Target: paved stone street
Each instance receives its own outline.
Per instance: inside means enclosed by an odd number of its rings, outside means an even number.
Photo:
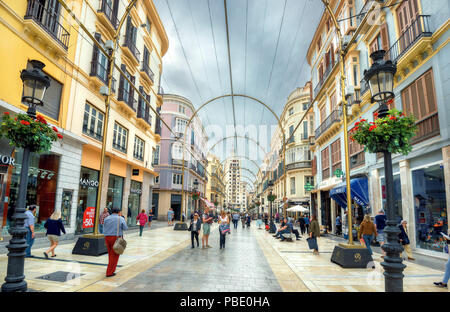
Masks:
[[[227,236],[226,249],[220,250],[217,223],[213,227],[209,243],[213,248],[203,250],[199,248],[191,249],[190,233],[186,231],[175,231],[164,222],[158,222],[150,229],[146,229],[140,238],[137,231],[127,231],[125,235],[128,245],[124,254],[120,257],[115,277],[106,278],[105,274],[108,256],[91,257],[71,254],[75,241],[67,242],[57,247],[57,258],[46,260],[42,253],[49,247],[42,245],[32,249],[33,258],[25,260],[25,274],[28,287],[35,291],[54,292],[58,291],[71,292],[139,292],[176,291],[199,292],[203,291],[220,292],[264,291],[269,292],[357,292],[384,292],[383,270],[380,264],[380,254],[375,252],[374,257],[376,269],[344,269],[330,261],[332,250],[338,242],[335,237],[320,237],[319,242],[320,255],[313,255],[308,247],[304,236],[300,241],[284,242],[275,239],[263,229],[258,229],[253,221],[251,229],[239,228]],[[441,279],[444,273],[444,262],[429,258],[428,262],[433,262],[433,267],[407,261],[403,262],[408,266],[404,272],[404,291],[409,292],[447,292],[448,290],[434,287],[433,282]],[[0,257],[0,281],[5,279],[7,265],[7,256],[3,253]],[[42,277],[47,274],[64,275],[65,272],[72,278],[53,281]]]
[[[187,291],[191,292],[204,291],[230,291],[234,292],[245,291],[264,291],[269,292],[282,291],[273,272],[256,240],[251,228],[242,228],[240,223],[236,231],[232,225],[231,234],[226,237],[226,249],[219,250],[219,232],[217,228],[212,231],[209,244],[213,248],[202,249],[200,236],[200,247],[192,249],[190,245],[161,263],[142,273],[116,289],[116,291]]]

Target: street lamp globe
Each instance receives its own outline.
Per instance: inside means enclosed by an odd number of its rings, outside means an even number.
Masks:
[[[26,69],[22,70],[20,76],[23,83],[23,91],[22,102],[28,103],[29,107],[28,113],[35,116],[36,110],[36,105],[43,105],[43,98],[45,94],[46,89],[50,86],[50,79],[42,70],[45,66],[45,64],[37,60],[29,61],[33,67],[32,69]]]
[[[373,61],[372,65],[369,69],[364,71],[364,79],[369,85],[372,97],[371,98],[372,103],[377,102],[385,104],[386,102],[395,97],[393,90],[394,86],[394,76],[397,69],[395,64],[390,60],[384,59],[385,54],[385,50],[380,50],[373,52],[370,56]]]

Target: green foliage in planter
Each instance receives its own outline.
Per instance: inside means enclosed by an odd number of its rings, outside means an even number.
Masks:
[[[275,195],[271,194],[273,195],[268,195],[267,197],[268,201],[272,202],[276,199],[276,195]]]
[[[364,145],[364,150],[373,153],[388,151],[392,153],[398,153],[406,155],[412,150],[410,139],[414,136],[417,129],[414,116],[407,116],[395,109],[389,110],[389,115],[383,118],[379,118],[372,122],[362,119],[356,123],[354,128],[351,131],[350,139],[358,142],[359,144]],[[376,112],[374,116],[378,116]]]
[[[19,114],[13,119],[8,111],[3,114],[3,119],[0,128],[0,137],[4,137],[8,139],[10,145],[19,148],[29,148],[31,152],[38,153],[46,152],[50,150],[53,142],[63,138],[63,137],[58,131],[56,127],[50,127],[45,119],[39,115],[34,119],[26,114]]]
[[[198,200],[200,196],[200,193],[198,192],[194,193],[193,192],[192,199],[194,200]]]

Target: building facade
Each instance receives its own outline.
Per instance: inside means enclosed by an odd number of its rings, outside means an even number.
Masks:
[[[183,168],[184,168],[184,191],[185,193],[184,200],[185,213],[188,218],[193,210],[194,211],[196,205],[200,209],[200,199],[196,202],[191,198],[194,191],[194,181],[197,180],[198,184],[197,190],[202,198],[205,197],[208,178],[206,171],[208,162],[204,153],[206,149],[207,136],[199,117],[195,116],[186,132],[186,137],[184,138],[185,130],[188,122],[196,109],[188,99],[178,95],[165,94],[163,97],[163,104],[161,112],[161,118],[173,129],[174,134],[166,127],[161,127],[161,141],[159,149],[159,161],[155,168],[159,175],[158,179],[155,186],[153,197],[155,208],[158,214],[158,219],[167,220],[167,213],[170,207],[174,210],[176,220],[180,220],[182,203],[182,196],[181,192]],[[183,167],[183,152],[185,161]],[[183,141],[186,143],[183,147]]]
[[[61,143],[55,143],[50,152],[32,156],[27,205],[36,204],[39,208],[37,220],[38,229],[54,210],[61,210],[63,221],[69,234],[79,234],[92,232],[93,228],[83,226],[83,216],[86,209],[94,207],[99,209],[117,207],[121,209],[130,226],[136,226],[135,219],[140,209],[151,209],[152,188],[155,174],[151,163],[152,153],[160,137],[155,132],[155,115],[117,70],[113,69],[113,85],[106,143],[106,154],[104,166],[103,188],[99,190],[100,161],[105,115],[105,98],[100,92],[100,87],[106,85],[109,64],[105,55],[85,36],[80,36],[72,17],[54,0],[29,0],[25,1],[1,1],[2,16],[8,16],[1,28],[3,43],[16,48],[16,52],[5,46],[2,50],[2,59],[10,59],[11,70],[16,73],[27,66],[27,61],[37,59],[45,64],[44,72],[51,77],[51,84],[44,99],[44,106],[37,110],[51,123],[58,127],[64,138]],[[168,39],[152,1],[137,1],[120,32],[119,48],[116,53],[116,62],[145,96],[154,110],[162,104],[162,97],[158,93],[162,63],[161,59],[168,49]],[[102,44],[111,39],[126,8],[122,1],[97,0],[89,3],[80,0],[73,3],[73,12],[93,33],[98,42]],[[27,109],[20,101],[21,88],[13,94],[11,90],[21,87],[20,77],[14,74],[1,91],[4,107],[7,111],[16,112]],[[20,168],[21,150],[15,150],[18,166],[5,169],[12,174],[2,191],[2,197],[10,199],[8,206],[13,207],[19,181],[17,176]],[[1,221],[7,225],[11,209],[3,209],[2,214],[6,217]],[[100,207],[95,206],[100,195]]]
[[[395,202],[397,219],[408,221],[411,244],[416,251],[442,255],[443,244],[439,231],[447,232],[449,198],[450,194],[449,137],[450,114],[445,107],[449,88],[449,73],[445,70],[449,65],[449,4],[436,0],[425,1],[409,0],[401,2],[385,1],[382,9],[377,8],[376,13],[366,14],[371,7],[378,5],[376,1],[334,0],[331,4],[341,22],[345,45],[353,39],[344,60],[346,79],[346,96],[348,100],[348,128],[343,130],[337,36],[328,15],[324,13],[308,50],[308,61],[311,67],[311,77],[314,89],[313,99],[315,122],[318,126],[315,131],[315,143],[311,148],[314,153],[313,170],[315,177],[315,189],[311,197],[312,212],[318,215],[320,224],[334,233],[334,220],[337,215],[342,215],[347,202],[339,201],[337,193],[341,192],[344,183],[345,161],[343,131],[350,131],[360,117],[372,122],[379,105],[370,101],[370,92],[362,77],[371,64],[370,54],[377,50],[386,50],[385,57],[397,64],[394,86],[395,99],[391,107],[416,116],[418,129],[416,136],[412,138],[413,150],[408,156],[393,155]],[[363,146],[349,140],[349,153],[354,222],[359,223],[365,214],[374,215],[385,206],[384,165],[382,155],[365,152]]]
[[[206,198],[212,203],[214,203],[217,209],[224,207],[225,195],[226,190],[225,188],[225,184],[223,181],[224,173],[223,166],[220,160],[216,155],[210,153],[207,155],[208,163],[208,167],[207,171],[209,174],[209,178],[207,184]]]
[[[245,211],[246,207],[246,202],[244,186],[243,184],[240,160],[238,159],[232,158],[225,161],[225,168],[224,177],[226,188],[226,199],[225,204],[226,208],[230,210]]]

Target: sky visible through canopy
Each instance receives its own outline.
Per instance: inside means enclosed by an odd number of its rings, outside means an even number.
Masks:
[[[256,98],[266,103],[279,117],[290,93],[298,87],[302,87],[311,78],[310,68],[306,60],[306,53],[324,9],[321,0],[226,0],[227,6],[232,76],[234,94],[243,94]],[[224,0],[155,0],[155,4],[169,38],[169,49],[163,60],[163,73],[161,83],[165,93],[181,95],[189,99],[197,108],[210,99],[231,93]],[[234,97],[235,120],[238,136],[245,136],[244,128],[249,129],[248,136],[256,140],[267,153],[270,149],[270,137],[277,125],[275,117],[262,105],[250,99]],[[213,102],[200,111],[199,115],[209,136],[208,148],[225,137],[234,136],[234,126],[231,96]],[[247,157],[259,164],[264,154],[254,141],[243,138],[237,138],[237,149],[234,151],[234,139],[226,139],[223,144],[217,144],[214,153],[222,160],[234,154],[240,157]],[[257,170],[256,164],[249,160],[243,160],[242,165],[256,174]],[[248,172],[243,171],[242,175],[247,177],[246,181],[253,181],[254,177]]]

